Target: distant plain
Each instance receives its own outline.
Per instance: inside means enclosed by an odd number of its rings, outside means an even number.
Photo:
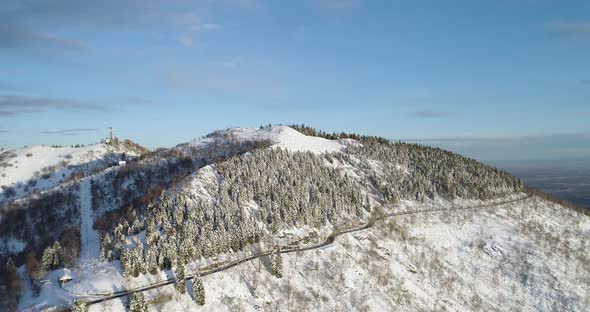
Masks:
[[[568,201],[584,208],[590,209],[590,158],[581,158],[579,159],[569,159],[514,161],[489,161],[487,162],[502,169],[506,170],[519,177],[528,185],[545,191],[557,197]]]

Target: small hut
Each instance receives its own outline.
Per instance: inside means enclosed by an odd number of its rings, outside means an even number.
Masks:
[[[62,285],[71,281],[72,281],[72,278],[70,270],[65,268],[63,269],[62,270],[59,279],[60,284]]]

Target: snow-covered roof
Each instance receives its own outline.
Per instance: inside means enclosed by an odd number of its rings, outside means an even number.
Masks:
[[[72,280],[72,276],[70,270],[65,268],[61,270],[59,278],[60,281],[67,281]]]

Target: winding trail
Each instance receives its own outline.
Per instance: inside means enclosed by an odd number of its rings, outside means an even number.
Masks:
[[[281,248],[281,253],[288,253],[306,251],[316,249],[327,246],[334,243],[335,239],[339,236],[346,234],[361,231],[373,227],[375,223],[392,217],[415,214],[439,212],[463,210],[474,210],[488,208],[525,200],[532,197],[530,194],[521,198],[484,205],[450,208],[438,208],[418,210],[413,210],[389,213],[370,219],[367,224],[339,231],[337,229],[322,242],[317,244],[305,247],[285,247]],[[134,293],[141,292],[175,283],[175,277],[164,281],[132,289],[124,290],[111,293],[95,294],[80,294],[70,293],[81,298],[88,298],[87,305],[91,305],[113,299],[128,296]],[[274,251],[266,251],[253,254],[244,258],[224,263],[214,264],[211,266],[199,269],[199,276],[205,276],[226,270],[252,260],[272,254]],[[187,280],[193,279],[195,275],[186,275]]]

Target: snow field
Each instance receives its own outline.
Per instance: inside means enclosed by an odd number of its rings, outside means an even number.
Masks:
[[[370,229],[338,237],[333,246],[309,251],[283,254],[283,278],[279,279],[269,274],[267,259],[251,261],[219,273],[203,277],[208,301],[202,308],[193,303],[190,294],[178,295],[172,285],[145,292],[148,300],[168,294],[168,301],[149,306],[152,311],[168,310],[191,311],[258,311],[311,310],[334,311],[363,310],[371,311],[438,310],[471,311],[480,309],[492,311],[517,310],[538,310],[583,311],[588,302],[590,272],[588,267],[581,266],[589,249],[588,243],[576,245],[575,235],[568,236],[570,257],[552,254],[553,245],[544,246],[538,251],[531,247],[538,244],[537,234],[522,229],[532,222],[558,223],[551,229],[560,233],[575,229],[587,234],[590,230],[590,221],[569,214],[553,215],[560,208],[554,204],[529,200],[478,210],[428,213],[396,217],[378,223]],[[91,311],[118,310],[124,303],[120,300],[112,300],[92,307]],[[254,298],[252,287],[255,279],[258,287]],[[521,210],[525,213],[524,219],[518,220]]]

